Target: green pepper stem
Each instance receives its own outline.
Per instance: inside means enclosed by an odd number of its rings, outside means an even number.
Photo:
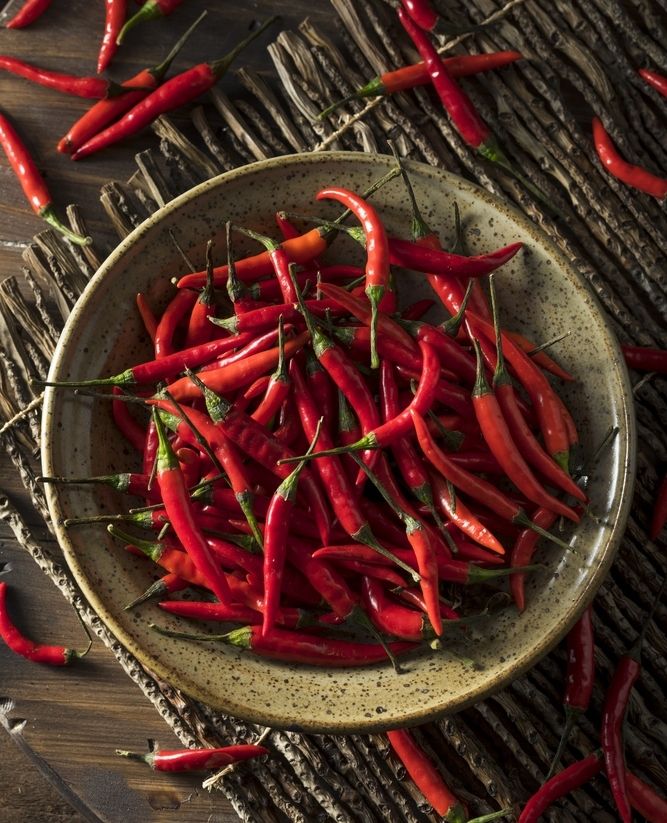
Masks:
[[[162,12],[156,0],[147,0],[134,15],[128,19],[120,31],[116,39],[116,44],[121,45],[129,31],[139,24],[158,18],[162,16]]]
[[[39,216],[53,228],[73,243],[80,246],[86,246],[91,245],[93,241],[90,236],[83,236],[74,232],[64,225],[60,219],[56,214],[52,205],[48,205],[39,211]]]

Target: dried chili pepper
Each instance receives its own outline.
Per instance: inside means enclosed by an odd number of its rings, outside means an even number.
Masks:
[[[51,4],[52,0],[25,0],[20,10],[5,24],[7,28],[16,29],[27,27],[41,17]]]
[[[629,799],[632,806],[650,823],[663,823],[667,818],[667,800],[659,795],[653,788],[641,780],[630,771],[626,771],[626,779]]]
[[[326,638],[300,632],[274,628],[268,636],[262,635],[261,626],[249,626],[237,629],[222,635],[200,635],[174,632],[152,626],[159,633],[173,637],[198,640],[202,642],[220,641],[241,649],[250,649],[259,655],[282,661],[337,667],[353,667],[369,665],[380,662],[385,659],[386,651],[380,643],[362,643],[338,639]],[[415,648],[415,644],[407,642],[394,642],[387,645],[393,654],[398,655]]]
[[[0,113],[0,143],[32,209],[38,215],[57,231],[72,242],[78,245],[89,245],[93,240],[89,237],[84,237],[73,232],[64,225],[57,216],[54,209],[51,196],[44,180],[33,159],[16,131],[4,114]]]
[[[567,643],[567,662],[566,689],[564,701],[565,713],[565,724],[558,747],[551,764],[546,780],[552,777],[559,763],[572,731],[581,715],[587,711],[590,703],[595,677],[595,665],[594,650],[595,642],[592,618],[592,606],[589,605],[573,628],[568,632]]]
[[[645,81],[659,92],[662,96],[667,97],[667,77],[656,72],[646,69],[639,69],[638,73]]]
[[[146,0],[137,12],[127,20],[118,34],[116,41],[119,46],[122,43],[127,33],[137,25],[163,16],[167,16],[174,12],[183,2],[183,0]]]
[[[91,138],[127,112],[159,86],[174,60],[194,30],[206,15],[205,10],[179,39],[162,62],[150,68],[143,69],[131,78],[120,84],[119,91],[123,92],[107,97],[94,105],[71,126],[67,133],[59,142],[57,147],[60,152],[70,154],[78,149]]]
[[[244,48],[274,22],[276,18],[271,18],[242,41],[224,57],[216,61],[199,64],[171,78],[137,104],[118,121],[93,137],[72,154],[72,159],[77,160],[96,152],[125,138],[132,136],[150,124],[159,116],[182,106],[197,98],[214,86],[227,70],[232,62]]]
[[[321,118],[326,117],[339,107],[354,100],[387,95],[429,84],[430,78],[424,62],[408,65],[392,71],[386,72],[374,78],[350,95],[334,103],[322,111],[317,117]],[[446,58],[443,61],[451,77],[464,77],[501,68],[523,58],[521,52],[511,51],[501,51],[493,53],[462,55]]]
[[[667,350],[648,347],[622,345],[621,347],[624,358],[628,366],[633,369],[640,371],[648,371],[667,374]]]
[[[386,231],[378,213],[368,202],[350,190],[339,187],[329,187],[317,192],[316,200],[335,200],[348,208],[360,222],[364,231],[367,257],[365,272],[365,292],[371,305],[371,368],[379,368],[379,363],[376,344],[378,307],[389,284],[389,253]]]
[[[87,648],[81,652],[61,646],[48,645],[37,643],[23,636],[12,622],[8,613],[7,599],[8,585],[4,582],[0,582],[0,637],[12,651],[29,660],[53,666],[65,666],[69,664],[76,658],[82,658],[87,654],[93,644],[91,639]]]
[[[599,159],[604,168],[613,176],[628,185],[659,199],[667,197],[667,179],[655,175],[643,167],[631,164],[621,157],[608,133],[599,118],[594,117],[592,123],[594,145]]]
[[[96,77],[85,77],[66,74],[41,68],[8,55],[0,55],[0,70],[22,77],[36,84],[68,95],[91,99],[100,99],[122,95],[125,90],[119,85],[112,81]]]
[[[225,747],[171,750],[154,750],[144,754],[121,750],[116,750],[117,755],[146,763],[154,770],[172,772],[182,772],[212,770],[264,755],[270,753],[265,747],[253,744],[239,744]]]
[[[101,73],[107,69],[118,47],[117,38],[122,28],[126,18],[127,12],[127,0],[105,0],[105,24],[103,37],[99,52],[97,67],[98,73]]]
[[[526,803],[519,818],[517,823],[538,823],[543,813],[557,800],[586,783],[603,770],[604,765],[600,753],[594,753],[564,769],[542,785],[538,790]]]

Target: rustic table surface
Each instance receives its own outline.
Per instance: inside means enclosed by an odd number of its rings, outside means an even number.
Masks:
[[[105,647],[98,641],[84,664],[64,670],[42,668],[24,661],[0,645],[0,706],[6,697],[15,703],[9,715],[10,736],[0,727],[0,823],[54,823],[58,821],[207,821],[221,823],[238,819],[221,793],[201,790],[201,779],[160,775],[114,755],[116,747],[143,750],[149,737],[168,747],[179,742]],[[8,75],[0,75],[0,98],[3,111],[11,116],[37,157],[59,207],[78,202],[96,239],[113,243],[99,200],[100,185],[111,179],[125,179],[134,171],[133,156],[151,142],[151,136],[139,137],[77,166],[55,150],[56,141],[88,106],[88,101],[59,95]],[[277,0],[246,3],[190,0],[170,18],[136,30],[114,60],[110,74],[120,81],[161,60],[177,37],[206,7],[209,17],[192,38],[176,63],[177,68],[222,55],[247,33],[253,23],[279,11],[286,27],[308,16],[321,22],[332,14],[325,0],[291,2],[288,9]],[[38,23],[23,31],[0,30],[0,52],[74,74],[93,74],[103,21],[103,4],[75,0],[54,4]],[[13,602],[17,622],[33,637],[80,647],[85,640],[75,615],[56,588],[20,548],[7,528],[0,527],[0,568],[11,566],[11,582],[21,594]],[[0,280],[20,270],[22,249],[42,224],[29,210],[11,170],[0,157]],[[0,487],[22,511],[30,525],[37,528],[39,521],[4,451],[0,455]],[[244,54],[243,62],[261,72],[272,72],[265,51],[267,39],[261,39]],[[238,84],[232,74],[224,81],[226,89],[236,90]],[[18,9],[22,0],[7,5]]]

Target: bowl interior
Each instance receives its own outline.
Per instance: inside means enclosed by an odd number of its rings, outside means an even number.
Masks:
[[[634,426],[627,373],[616,344],[591,293],[543,234],[519,213],[466,181],[420,163],[407,166],[425,217],[448,245],[454,237],[453,202],[459,203],[471,253],[487,251],[520,239],[526,246],[497,276],[503,323],[541,343],[567,330],[571,334],[557,346],[557,357],[578,381],[558,388],[578,422],[584,459],[590,456],[611,426],[619,426],[619,434],[599,460],[590,481],[591,509],[601,519],[585,518],[573,533],[571,553],[543,544],[536,555],[545,568],[529,577],[527,610],[519,616],[513,607],[471,629],[463,640],[455,631],[445,641],[446,651],[424,653],[409,660],[404,674],[397,676],[388,665],[359,669],[323,669],[274,663],[220,644],[195,643],[162,637],[148,628],[151,622],[174,629],[185,627],[150,603],[129,613],[122,608],[154,580],[149,565],[129,555],[98,526],[66,530],[58,525],[63,518],[124,511],[128,501],[105,487],[48,487],[48,503],[69,565],[90,602],[124,645],[150,669],[187,693],[230,714],[267,725],[319,732],[370,731],[417,723],[474,702],[518,675],[556,643],[593,595],[612,559],[628,514],[634,465]],[[101,267],[72,313],[53,359],[50,380],[80,379],[117,372],[151,355],[133,306],[137,291],[146,292],[155,305],[163,304],[175,292],[168,279],[184,270],[183,261],[173,242],[174,235],[197,267],[203,267],[205,243],[214,235],[219,256],[224,255],[224,222],[228,219],[276,236],[273,215],[279,209],[333,216],[339,212],[333,204],[313,204],[315,191],[333,182],[361,191],[389,169],[392,158],[349,153],[329,153],[280,158],[255,164],[207,182],[168,205],[129,236]],[[44,409],[43,470],[48,475],[85,476],[131,470],[138,459],[113,426],[109,404],[64,391],[48,390]],[[373,197],[391,231],[407,236],[410,209],[401,181],[395,179]],[[403,304],[430,294],[428,286],[416,275],[397,274]],[[326,257],[335,263],[361,259],[349,240],[336,240]],[[256,252],[256,246],[237,235],[235,253]],[[475,669],[465,659],[474,658]]]

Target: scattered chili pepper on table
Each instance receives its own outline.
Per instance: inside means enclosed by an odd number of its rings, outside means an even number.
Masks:
[[[112,81],[97,77],[90,77],[76,76],[42,68],[8,55],[0,55],[0,70],[28,80],[33,83],[68,95],[91,99],[97,99],[110,98],[124,94],[125,90],[122,86]]]
[[[16,29],[27,27],[41,17],[51,4],[52,0],[24,0],[24,3],[17,13],[5,24],[7,28]]]
[[[574,763],[545,782],[531,798],[526,803],[518,819],[518,823],[538,823],[543,813],[557,800],[573,791],[586,783],[602,771],[604,767],[604,763],[599,753],[594,753],[583,759]]]
[[[592,125],[594,145],[599,159],[604,168],[612,175],[627,185],[660,199],[667,197],[667,178],[660,177],[652,173],[643,167],[629,163],[618,152],[610,136],[599,118],[593,117]]]
[[[4,114],[0,113],[0,143],[33,211],[65,237],[77,245],[88,245],[92,242],[91,238],[79,235],[67,228],[56,215],[51,196],[42,175],[32,157],[14,127]]]
[[[105,0],[105,20],[103,37],[99,52],[97,67],[98,74],[106,70],[111,62],[118,47],[117,39],[125,21],[127,13],[128,0]]]
[[[656,372],[662,374],[667,374],[667,350],[650,347],[634,346],[623,344],[621,348],[625,361],[630,368],[640,371]]]
[[[659,92],[662,96],[667,97],[667,77],[666,77],[658,72],[643,68],[638,71],[638,73],[645,81]]]
[[[265,747],[252,744],[239,744],[216,748],[205,748],[170,750],[155,750],[143,754],[122,750],[116,750],[117,755],[145,763],[155,770],[169,772],[180,772],[212,770],[264,755],[270,753]]]

